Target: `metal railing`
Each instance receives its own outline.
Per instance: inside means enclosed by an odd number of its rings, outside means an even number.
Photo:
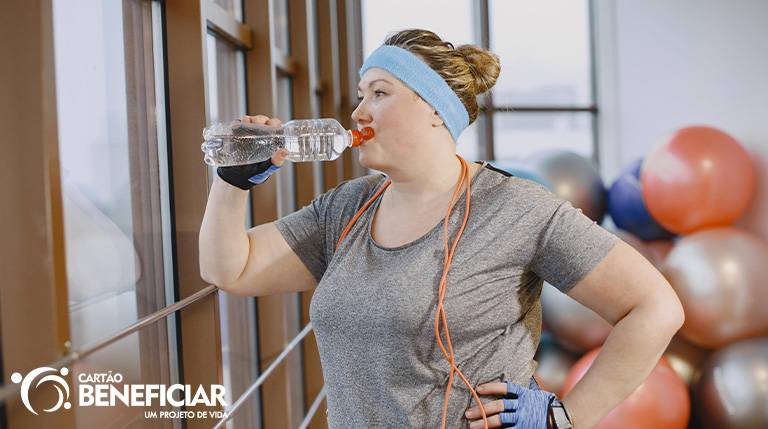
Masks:
[[[320,406],[326,395],[326,389],[325,384],[314,400],[299,428],[300,429],[304,429],[308,428],[313,418]]]
[[[172,313],[180,310],[216,292],[219,289],[213,285],[209,286],[197,292],[192,295],[140,319],[133,324],[104,339],[98,341],[79,350],[72,351],[58,360],[46,365],[57,370],[81,359],[165,317]],[[0,388],[0,403],[3,403],[11,397],[20,394],[20,384],[7,384]]]
[[[234,413],[240,408],[247,398],[261,386],[269,375],[273,372],[276,367],[284,361],[287,356],[304,338],[312,329],[311,321],[303,328],[301,332],[294,337],[277,357],[269,366],[258,378],[229,408],[225,410],[225,416],[217,422],[213,429],[221,428],[227,421],[231,419]]]
[[[79,350],[73,351],[46,366],[58,370],[88,356],[145,327],[208,296],[216,293],[218,288],[212,284],[192,295],[140,319],[134,323],[104,339],[95,342]],[[221,428],[231,419],[236,411],[245,403],[246,399],[256,391],[282,362],[286,359],[288,355],[312,330],[311,321],[292,339],[278,356],[247,390],[225,411],[225,417],[218,421],[213,429]],[[324,385],[316,397],[301,424],[299,429],[306,429],[326,396],[326,389]],[[12,397],[20,394],[20,384],[12,384],[0,387],[0,404]]]

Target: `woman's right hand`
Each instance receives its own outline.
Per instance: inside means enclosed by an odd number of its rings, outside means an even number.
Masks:
[[[230,184],[244,190],[248,190],[255,185],[263,183],[276,171],[284,164],[286,158],[289,153],[287,149],[281,148],[269,159],[261,162],[239,166],[221,167],[217,167],[217,173],[221,179]],[[239,118],[239,122],[275,126],[282,126],[282,121],[277,118],[270,118],[264,115],[257,115],[253,116],[243,116]]]

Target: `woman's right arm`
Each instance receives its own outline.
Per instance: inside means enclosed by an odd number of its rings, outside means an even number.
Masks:
[[[243,226],[249,192],[233,186],[216,176],[210,192],[199,236],[199,260],[201,276],[206,281],[234,294],[245,296],[260,296],[283,292],[309,290],[316,286],[316,280],[285,240],[272,222],[254,227],[246,231]],[[279,119],[270,120],[263,116],[249,117],[255,122],[279,125]],[[271,161],[276,165],[282,165],[288,152],[283,151],[275,154]]]

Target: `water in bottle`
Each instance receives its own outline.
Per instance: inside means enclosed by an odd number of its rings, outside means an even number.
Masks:
[[[355,147],[372,138],[374,133],[372,128],[367,127],[362,130],[347,130],[334,119],[310,119],[308,120],[292,120],[281,126],[274,126],[234,121],[230,124],[215,124],[204,129],[203,134],[204,142],[201,148],[205,154],[204,159],[207,164],[215,166],[229,166],[249,164],[269,159],[279,148],[286,148],[290,152],[286,159],[296,162],[335,160],[348,147]]]

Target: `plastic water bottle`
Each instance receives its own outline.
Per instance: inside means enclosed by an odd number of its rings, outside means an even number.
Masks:
[[[348,147],[356,147],[366,140],[372,138],[374,133],[372,128],[367,127],[362,130],[346,130],[336,119],[310,119],[306,120],[293,120],[279,126],[245,123],[237,120],[229,124],[218,123],[205,128],[203,132],[204,142],[201,147],[205,162],[216,167],[242,165],[263,161],[270,158],[278,149],[285,148],[289,150],[288,160],[296,162],[335,160]]]

